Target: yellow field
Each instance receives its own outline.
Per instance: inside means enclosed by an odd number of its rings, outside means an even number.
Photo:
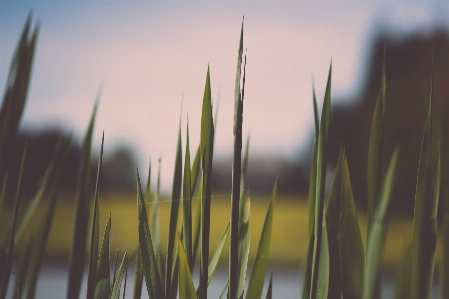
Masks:
[[[279,197],[275,205],[274,219],[269,261],[273,265],[298,267],[303,266],[306,254],[308,238],[307,233],[307,202],[296,198]],[[117,249],[123,252],[127,247],[132,253],[137,245],[137,223],[136,198],[134,194],[100,194],[101,230],[105,225],[110,211],[112,215],[111,244],[111,256]],[[61,200],[58,204],[47,250],[47,257],[67,258],[72,237],[74,212],[73,205]],[[412,225],[411,221],[399,220],[392,220],[389,225],[384,260],[384,265],[390,268],[400,266],[404,255],[405,249],[411,237],[411,231]],[[228,199],[218,196],[212,200],[211,231],[211,251],[213,253],[227,225],[230,215],[230,204]],[[270,195],[259,195],[251,197],[251,237],[250,262],[252,261],[256,251]],[[167,199],[160,203],[160,224],[162,241],[165,247],[168,227],[169,203]],[[364,217],[360,217],[360,224],[364,241],[366,240],[366,221]],[[222,255],[221,263],[226,263],[228,255],[228,245],[226,245]]]

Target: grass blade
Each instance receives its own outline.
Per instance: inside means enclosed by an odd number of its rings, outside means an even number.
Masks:
[[[153,245],[149,228],[147,215],[143,195],[141,189],[140,178],[137,170],[137,200],[138,222],[139,222],[138,227],[139,241],[146,284],[149,298],[159,298],[163,299],[166,298],[162,283],[158,269],[154,252]]]
[[[16,228],[19,203],[20,202],[19,197],[21,187],[21,183],[23,175],[23,172],[28,144],[28,137],[27,139],[23,154],[17,182],[17,186],[15,199],[15,203],[13,217],[11,229],[9,233],[9,245],[8,243],[6,258],[4,264],[0,270],[0,298],[5,298],[7,291],[9,283],[10,275],[14,256],[15,238],[15,232]],[[2,248],[3,252],[5,250]]]
[[[242,23],[240,39],[239,45],[234,96],[234,126],[233,130],[234,138],[233,161],[232,172],[232,187],[231,210],[231,236],[230,255],[229,278],[229,299],[235,299],[239,298],[238,292],[239,286],[238,287],[239,279],[238,274],[240,265],[238,264],[239,258],[239,210],[240,188],[242,137],[243,97],[240,88],[241,69],[243,49],[243,20]]]
[[[326,221],[326,226],[328,238],[329,256],[329,276],[328,299],[341,299],[341,278],[340,255],[340,225],[341,209],[342,187],[342,172],[341,170],[344,150],[341,147],[339,158],[335,172],[331,192],[328,203],[325,217]]]
[[[274,210],[274,206],[276,198],[277,188],[277,180],[274,185],[268,209],[265,218],[260,239],[256,257],[252,268],[247,290],[246,297],[248,299],[260,299],[262,295],[263,287],[265,279],[267,263],[271,239],[273,218]]]
[[[269,283],[267,291],[266,299],[272,299],[272,281],[273,275],[271,274]]]
[[[181,196],[182,183],[182,156],[181,133],[181,119],[180,121],[178,135],[177,147],[173,180],[172,191],[172,196],[170,204],[170,213],[168,235],[167,255],[166,266],[165,286],[166,294],[166,298],[169,299],[176,297],[176,293],[171,294],[171,283],[172,277],[175,273],[172,273],[173,263],[173,259],[175,259],[174,250],[175,245],[177,236],[178,222],[179,208]]]
[[[440,177],[439,170],[440,166],[438,145],[438,137],[436,133],[439,128],[433,125],[433,92],[431,88],[430,101],[423,140],[419,165],[417,185],[415,199],[415,213],[413,223],[413,233],[411,254],[412,262],[412,280],[410,285],[412,288],[411,293],[413,299],[422,298],[430,298],[431,284],[433,276],[434,259],[436,243],[436,233],[435,229],[436,223],[432,212],[438,207],[439,189],[439,181]]]
[[[230,225],[229,222],[225,230],[213,256],[209,264],[208,274],[209,272],[208,285],[209,285],[211,281],[215,271],[218,264],[219,259],[230,231]]]
[[[152,236],[153,243],[153,247],[155,251],[155,256],[159,272],[161,279],[165,277],[165,265],[162,250],[160,235],[159,218],[159,204],[160,194],[161,172],[161,159],[159,159],[159,166],[157,182],[155,194],[153,202],[152,222],[151,229],[153,233]]]
[[[245,285],[249,254],[250,244],[250,223],[251,218],[250,207],[250,197],[248,191],[244,201],[245,202],[244,207],[242,213],[242,220],[239,227],[238,252],[238,262],[237,285],[237,298],[241,298],[243,294]]]
[[[111,214],[109,214],[108,221],[104,233],[101,247],[99,253],[99,255],[96,272],[96,284],[94,296],[95,299],[109,299],[111,294],[110,268],[110,241],[111,219]]]
[[[197,296],[193,282],[187,258],[182,244],[180,239],[178,239],[178,251],[179,269],[178,273],[179,277],[179,299],[192,299],[197,298]]]
[[[186,142],[186,146],[184,168],[183,191],[183,242],[187,259],[189,262],[189,269],[191,269],[193,260],[192,255],[192,223],[191,200],[192,196],[191,187],[191,178],[189,138],[189,134],[188,123],[187,125]]]
[[[384,48],[383,64],[381,78],[381,84],[373,115],[369,140],[368,155],[368,182],[367,186],[368,190],[368,207],[367,211],[368,217],[368,237],[370,234],[370,230],[373,224],[373,219],[376,205],[376,201],[379,196],[382,175],[382,171],[381,167],[383,162],[382,152],[383,146],[383,131],[385,114],[386,96],[386,49]]]
[[[323,213],[324,203],[324,193],[326,172],[327,152],[327,140],[330,117],[331,94],[331,84],[332,64],[330,65],[328,78],[320,123],[319,137],[317,145],[316,184],[314,228],[314,244],[312,268],[312,272],[310,294],[310,298],[312,299],[316,297],[320,253],[322,236]]]
[[[142,258],[141,254],[140,247],[137,248],[137,253],[135,271],[134,279],[133,294],[133,299],[140,299],[141,297],[142,290],[143,276],[143,271]],[[150,162],[148,176],[146,192],[146,201],[150,201],[151,171],[151,160]],[[149,209],[148,208],[147,213],[149,213]]]
[[[350,179],[348,166],[345,153],[343,151],[343,157],[341,167],[342,190],[340,228],[340,253],[342,293],[344,298],[361,298],[363,289],[363,278],[365,262],[365,257],[362,239],[358,222],[357,213],[355,207]]]
[[[104,138],[104,131],[103,133],[101,147],[98,165],[97,174],[95,194],[94,201],[94,210],[92,224],[91,233],[90,252],[89,257],[88,276],[87,295],[87,299],[92,299],[94,296],[96,280],[95,273],[96,275],[96,268],[98,261],[99,230],[99,220],[100,216],[99,205],[99,180],[101,168],[103,154]]]
[[[444,201],[443,204],[443,215],[442,234],[443,238],[442,243],[440,271],[440,298],[449,298],[449,193],[447,188],[442,189],[445,191],[442,197]],[[446,179],[448,174],[447,170],[449,169],[448,164],[449,161],[446,156]]]
[[[200,140],[203,173],[202,177],[203,183],[202,187],[203,187],[201,199],[201,217],[200,232],[201,236],[200,267],[200,289],[199,298],[203,299],[207,299],[208,264],[209,254],[210,221],[211,193],[211,183],[213,150],[214,130],[212,112],[210,78],[210,72],[208,66],[203,101],[201,124],[201,142]]]
[[[73,238],[70,259],[67,294],[67,299],[78,299],[79,295],[86,257],[87,233],[88,229],[89,209],[89,200],[91,189],[90,177],[91,155],[91,149],[94,126],[99,98],[101,96],[98,96],[83,143],[79,168],[76,195],[76,211]]]
[[[385,232],[385,224],[394,184],[394,179],[399,151],[399,149],[396,149],[392,156],[382,187],[378,206],[374,215],[372,226],[368,241],[366,257],[366,263],[363,286],[363,299],[374,299],[375,292],[377,287],[377,283],[379,275],[379,271],[381,264],[381,256]]]
[[[127,251],[125,251],[125,253],[122,259],[119,269],[117,273],[117,276],[113,284],[111,299],[119,299],[121,286],[124,275],[128,264]]]
[[[323,218],[322,233],[321,235],[322,237],[320,253],[320,261],[318,271],[318,276],[316,296],[317,299],[328,299],[329,289],[330,267],[328,239],[327,227],[325,218]]]

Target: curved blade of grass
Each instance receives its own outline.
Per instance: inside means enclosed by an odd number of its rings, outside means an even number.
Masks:
[[[368,237],[370,234],[370,230],[373,224],[373,219],[376,207],[376,201],[379,195],[382,176],[382,169],[381,169],[383,161],[382,153],[383,145],[383,131],[385,114],[386,96],[386,50],[384,46],[384,51],[383,64],[381,78],[381,84],[373,115],[369,140],[368,155],[368,172],[367,176],[368,180],[367,184],[368,194],[368,199],[367,197],[368,205],[367,211],[368,217]],[[369,236],[367,241],[369,243]]]
[[[141,297],[142,290],[143,276],[143,271],[142,258],[141,254],[140,247],[137,248],[137,253],[135,271],[134,278],[133,295],[132,299],[140,299]],[[150,160],[149,168],[147,184],[146,195],[146,200],[148,201],[150,200],[151,182],[151,162]],[[149,209],[147,209],[147,213],[149,213]]]
[[[267,291],[266,299],[272,299],[272,280],[273,276],[271,273],[270,278],[270,279]]]
[[[243,48],[243,20],[242,23],[240,39],[239,45],[234,96],[234,124],[233,128],[234,140],[233,156],[232,177],[231,219],[231,242],[230,249],[229,282],[229,299],[235,299],[239,298],[238,292],[239,288],[239,265],[239,243],[239,210],[241,166],[242,134],[243,108],[243,97],[240,88],[241,71]]]
[[[366,263],[363,286],[363,299],[373,299],[376,291],[379,274],[379,270],[381,265],[381,256],[385,233],[385,223],[391,198],[391,194],[394,186],[394,180],[398,156],[399,154],[399,150],[397,147],[392,156],[390,162],[382,187],[378,206],[374,215],[371,231],[368,240],[366,259]]]
[[[200,230],[201,234],[200,269],[200,291],[199,298],[203,299],[207,299],[208,264],[209,254],[210,221],[211,193],[211,183],[213,150],[214,130],[211,100],[210,73],[208,66],[204,92],[201,123],[201,142],[200,140],[201,149],[203,176],[203,188],[201,200],[202,207],[201,210],[201,223]]]
[[[159,203],[160,195],[161,173],[161,159],[159,159],[159,165],[157,182],[155,194],[153,202],[153,207],[151,229],[152,233],[153,247],[155,252],[155,256],[160,277],[162,280],[165,276],[165,266],[160,236],[159,217]]]
[[[357,213],[355,207],[350,179],[348,166],[345,153],[344,152],[341,166],[342,194],[342,200],[340,224],[340,251],[341,273],[342,293],[344,298],[361,298],[363,289],[363,278],[365,262],[365,257],[362,239],[358,222]]]
[[[341,166],[344,154],[344,149],[341,147],[339,158],[335,172],[331,192],[328,203],[325,216],[327,229],[329,253],[329,276],[328,299],[341,299],[341,279],[340,256],[340,226],[341,208],[342,186],[342,175]]]
[[[141,189],[140,178],[137,170],[137,198],[138,222],[138,227],[139,241],[146,284],[149,298],[159,298],[163,299],[166,298],[161,279],[159,273],[154,252],[153,245],[149,228],[147,215],[143,195]]]
[[[177,148],[176,155],[172,189],[172,196],[170,204],[170,210],[168,236],[167,254],[166,267],[165,286],[166,294],[166,298],[169,299],[176,297],[176,294],[171,294],[171,282],[173,274],[172,272],[174,255],[174,249],[177,237],[178,221],[179,210],[181,195],[182,183],[182,156],[181,133],[181,121],[180,119],[178,134]]]
[[[328,238],[327,227],[325,218],[323,218],[322,235],[321,247],[320,252],[320,261],[318,271],[318,278],[316,296],[317,299],[328,299],[329,289],[330,267],[329,253]]]
[[[123,278],[124,275],[127,267],[128,261],[127,254],[127,250],[126,250],[119,268],[118,273],[117,271],[117,276],[113,284],[112,291],[111,299],[119,299],[121,286]]]
[[[4,171],[3,161],[6,157],[5,153],[5,149],[16,137],[20,121],[25,105],[28,91],[36,44],[39,27],[39,23],[36,26],[30,39],[29,34],[31,22],[31,13],[27,20],[12,60],[7,83],[0,113],[0,177],[2,180],[5,174]]]
[[[245,202],[243,212],[242,220],[240,224],[239,230],[238,249],[238,260],[237,287],[237,298],[240,298],[243,294],[245,285],[249,254],[250,244],[250,226],[251,222],[250,203],[250,197],[248,191],[244,201]]]
[[[91,151],[92,139],[96,114],[101,91],[101,88],[94,107],[94,108],[87,131],[84,138],[81,154],[78,176],[76,194],[76,209],[74,229],[70,259],[67,294],[67,299],[78,299],[79,295],[86,257],[87,233],[88,229],[89,209],[89,200],[91,189],[90,179]]]
[[[201,211],[203,183],[202,175],[200,172],[199,178],[200,176],[199,185],[196,192],[196,197],[197,199],[195,203],[195,216],[193,220],[193,223],[192,232],[193,237],[192,262],[193,267],[191,268],[192,272],[195,265],[195,261],[197,254],[199,246],[199,242],[201,234],[200,230],[201,222]]]
[[[310,298],[312,299],[316,297],[319,264],[320,260],[320,256],[322,227],[323,221],[324,195],[327,158],[327,144],[328,130],[330,118],[331,92],[331,85],[332,63],[331,63],[329,71],[328,78],[320,123],[320,128],[318,136],[317,150],[316,183],[314,232],[314,246],[312,268],[312,275],[310,293]]]
[[[178,249],[179,269],[178,273],[179,277],[179,299],[192,299],[197,298],[197,296],[193,282],[189,265],[185,252],[180,239],[178,239]]]
[[[111,294],[110,266],[110,241],[111,219],[111,214],[110,212],[104,233],[102,242],[99,254],[96,272],[96,285],[94,295],[94,299],[109,299]]]
[[[222,251],[225,243],[230,231],[230,225],[229,222],[225,230],[213,256],[209,264],[209,271],[208,285],[209,285],[212,279],[216,269]]]
[[[432,126],[433,120],[432,114],[434,113],[432,105],[433,99],[433,90],[431,89],[430,101],[423,140],[420,160],[419,164],[418,177],[415,199],[415,213],[413,222],[412,257],[412,274],[411,289],[412,299],[430,298],[431,284],[433,276],[434,258],[436,243],[436,232],[434,231],[435,221],[433,218],[433,211],[438,204],[439,190],[439,157],[437,146],[438,137],[436,133],[439,128]]]
[[[98,261],[99,232],[99,219],[100,215],[99,206],[99,179],[101,168],[103,154],[104,138],[104,131],[103,133],[102,140],[99,159],[97,173],[96,185],[94,201],[94,210],[92,222],[90,247],[89,262],[88,270],[87,299],[92,299],[94,296],[96,281],[95,275],[96,273],[96,268]]]
[[[266,272],[267,262],[271,240],[273,218],[274,210],[274,206],[276,198],[277,188],[277,180],[274,185],[268,209],[265,218],[260,239],[256,257],[252,268],[247,290],[246,297],[248,299],[260,299],[262,295],[263,287],[265,279]]]
[[[191,200],[192,196],[191,187],[190,148],[189,143],[189,133],[188,124],[187,122],[186,145],[185,158],[184,167],[183,190],[183,242],[185,249],[186,255],[189,262],[189,269],[192,268],[191,262],[193,262],[192,253],[192,221]]]
[[[19,196],[21,188],[21,184],[23,176],[23,171],[25,163],[26,156],[28,144],[28,138],[27,138],[21,162],[18,179],[17,180],[17,185],[14,210],[12,224],[9,234],[9,245],[8,243],[6,258],[4,264],[0,270],[0,298],[5,298],[7,291],[9,283],[10,275],[14,256],[15,238],[15,232],[17,223],[18,211],[20,200]],[[3,248],[1,249],[4,251],[6,250]]]
[[[309,299],[310,295],[311,279],[312,271],[313,253],[314,237],[313,232],[309,239],[308,246],[306,263],[304,271],[304,278],[302,295],[301,299]]]

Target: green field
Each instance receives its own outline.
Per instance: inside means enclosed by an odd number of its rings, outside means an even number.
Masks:
[[[269,261],[271,265],[298,267],[304,266],[307,249],[307,201],[292,197],[279,196],[276,201]],[[132,253],[137,247],[137,221],[136,196],[132,193],[100,194],[101,227],[105,226],[110,211],[112,215],[111,252],[118,250],[122,252],[128,248]],[[57,207],[48,245],[47,256],[47,261],[61,261],[68,260],[68,255],[72,240],[74,211],[72,195],[64,195],[68,200],[60,200]],[[389,224],[384,255],[384,266],[396,269],[401,266],[406,246],[410,242],[412,233],[412,220],[406,220],[392,219]],[[225,229],[230,216],[230,200],[223,196],[215,196],[212,202],[211,231],[210,249],[214,251]],[[251,235],[250,260],[254,259],[270,195],[266,195],[258,195],[251,197]],[[169,200],[165,197],[160,204],[160,225],[163,247],[167,245],[164,237],[168,235]],[[366,218],[362,214],[359,218],[364,243],[366,239]],[[221,263],[227,263],[229,252],[225,249],[222,254]],[[437,263],[440,244],[437,245]],[[227,243],[224,248],[229,248]],[[32,234],[32,228],[28,231]]]

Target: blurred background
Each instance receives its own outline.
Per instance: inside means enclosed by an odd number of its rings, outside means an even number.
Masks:
[[[418,2],[391,1],[279,2],[132,2],[117,1],[105,3],[98,1],[70,2],[16,2],[2,1],[0,5],[0,94],[4,94],[10,62],[25,21],[30,11],[40,27],[28,98],[19,131],[20,136],[6,168],[18,169],[25,139],[29,134],[31,152],[26,165],[23,185],[25,192],[35,190],[51,157],[59,132],[72,133],[74,137],[70,162],[66,165],[62,187],[66,201],[70,202],[76,183],[81,141],[93,109],[97,94],[101,94],[94,136],[92,173],[95,174],[102,133],[105,133],[105,153],[100,184],[104,200],[119,201],[118,194],[131,199],[134,214],[135,167],[144,170],[152,163],[154,185],[160,158],[162,194],[170,195],[178,129],[180,120],[184,145],[187,121],[189,125],[191,150],[199,145],[201,110],[207,67],[210,66],[213,103],[217,111],[214,159],[213,188],[216,198],[230,199],[233,136],[232,129],[235,74],[240,29],[244,15],[244,52],[247,57],[243,130],[244,138],[250,136],[248,175],[247,184],[252,194],[258,194],[263,203],[262,214],[276,176],[279,180],[280,207],[284,201],[285,213],[296,204],[304,214],[313,134],[312,86],[315,86],[319,108],[322,104],[329,66],[332,61],[332,107],[330,131],[329,178],[336,161],[340,144],[345,144],[357,207],[363,213],[366,199],[367,146],[373,110],[379,88],[384,46],[386,51],[387,96],[384,157],[388,157],[399,142],[403,148],[399,162],[400,175],[393,198],[394,213],[409,219],[412,215],[419,151],[431,87],[432,51],[435,50],[434,97],[442,111],[449,110],[449,4],[440,1]],[[305,249],[286,254],[284,247],[279,254],[282,263],[305,258]],[[294,224],[305,231],[306,219]],[[395,226],[400,235],[401,226]]]

